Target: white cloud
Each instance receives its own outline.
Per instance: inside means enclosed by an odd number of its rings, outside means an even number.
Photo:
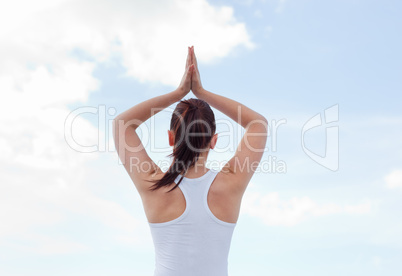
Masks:
[[[310,198],[306,196],[304,197],[294,197],[288,200],[283,200],[279,198],[279,193],[275,192],[264,194],[251,191],[247,191],[244,196],[241,209],[242,213],[259,218],[267,225],[272,225],[293,226],[312,217],[322,216],[339,213],[352,214],[365,214],[370,212],[371,207],[371,203],[367,202],[355,205],[346,205],[342,206],[337,204],[331,203],[320,205]]]
[[[387,175],[385,177],[386,186],[391,189],[395,188],[399,188],[402,187],[402,170],[395,170],[393,171]]]
[[[210,63],[231,53],[236,46],[243,46],[249,49],[254,48],[244,24],[235,20],[232,7],[214,7],[204,0],[182,1],[128,1],[124,0],[110,1],[42,0],[33,2],[27,0],[7,2],[0,7],[0,91],[2,98],[0,102],[0,185],[0,244],[6,244],[9,237],[31,245],[31,250],[48,254],[87,250],[88,246],[63,236],[51,238],[33,233],[33,229],[57,225],[68,220],[68,213],[78,214],[100,222],[114,231],[114,239],[123,243],[139,241],[138,237],[132,237],[134,231],[143,231],[143,225],[118,203],[98,197],[87,187],[86,182],[89,178],[87,163],[99,157],[99,153],[84,154],[72,150],[64,139],[64,122],[70,111],[66,105],[79,102],[85,104],[91,92],[100,88],[102,82],[92,75],[98,63],[108,63],[117,57],[127,70],[126,74],[141,81],[154,82],[170,85],[178,85],[183,72],[187,45],[194,45],[200,63]],[[97,143],[99,130],[88,121],[79,117],[74,121],[73,134],[79,144],[91,145]],[[71,54],[76,50],[89,58],[84,61]]]
[[[21,234],[21,240],[27,241],[28,239],[30,242],[29,244],[22,242],[17,241],[12,244],[10,243],[3,243],[2,246],[5,247],[11,247],[18,250],[19,252],[28,253],[44,255],[66,254],[73,253],[82,252],[92,250],[87,245],[77,242],[68,237],[60,236],[60,235],[56,238],[46,235],[26,232],[26,233]]]
[[[59,58],[65,57],[68,52],[78,48],[83,50],[97,61],[106,61],[113,56],[119,56],[123,65],[127,68],[127,76],[132,76],[141,81],[153,81],[171,85],[177,85],[184,70],[185,59],[187,46],[195,45],[196,53],[201,63],[209,63],[226,56],[236,47],[242,45],[250,49],[254,47],[247,32],[245,24],[237,21],[233,14],[233,8],[226,6],[216,7],[203,0],[179,1],[135,1],[117,0],[112,2],[108,1],[69,1],[65,0],[62,4],[48,8],[43,8],[35,14],[21,19],[24,23],[17,29],[12,28],[12,36],[7,24],[3,25],[0,34],[8,34],[7,39],[1,42],[3,50],[1,54],[3,69],[9,69],[8,64],[13,62],[16,57],[21,66],[25,68],[25,62],[29,60],[32,64],[50,62],[54,64],[57,61],[56,69],[65,63]],[[45,6],[51,3],[44,0]]]

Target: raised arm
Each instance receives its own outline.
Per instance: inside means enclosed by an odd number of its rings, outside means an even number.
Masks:
[[[172,104],[180,100],[190,91],[191,85],[191,74],[195,67],[191,64],[190,49],[189,47],[185,72],[178,88],[172,92],[152,98],[136,105],[116,116],[113,121],[113,134],[116,150],[125,168],[140,194],[147,191],[152,184],[145,180],[149,179],[151,174],[161,172],[160,168],[156,165],[148,155],[139,137],[135,131],[140,125],[151,117]]]
[[[251,178],[258,166],[262,157],[266,144],[268,128],[268,123],[266,118],[260,114],[244,105],[238,102],[223,96],[218,95],[206,90],[202,87],[196,59],[193,46],[191,49],[192,61],[195,65],[192,77],[192,90],[195,95],[223,113],[241,125],[245,129],[245,133],[242,138],[236,150],[234,155],[225,165],[221,170],[230,177],[232,185],[236,191],[243,194]]]

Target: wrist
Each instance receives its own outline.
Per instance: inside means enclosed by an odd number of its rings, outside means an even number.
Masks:
[[[203,87],[200,85],[192,87],[192,89],[193,93],[198,94],[198,93],[202,93]]]
[[[193,89],[193,93],[198,97],[196,98],[202,99],[202,98],[205,94],[206,90],[202,87],[200,87],[194,90]]]
[[[179,87],[171,93],[173,93],[173,95],[175,102],[180,101],[184,96],[188,94],[189,91],[185,91],[185,89],[181,87]]]

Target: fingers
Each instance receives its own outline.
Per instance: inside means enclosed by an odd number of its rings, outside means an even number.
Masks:
[[[192,76],[195,66],[194,68],[194,64],[192,64],[186,68],[185,74],[186,78],[190,78]]]
[[[191,51],[190,47],[188,47],[188,54],[187,56],[185,69],[186,69],[188,68],[190,64],[192,64],[191,58],[192,60]]]
[[[190,62],[190,64],[193,64],[192,47],[189,47]]]
[[[189,76],[191,77],[192,74],[194,70],[194,64],[191,64],[188,69]]]
[[[192,46],[191,48],[192,56],[191,54],[192,58],[192,62],[196,68],[197,67],[198,67],[197,61],[194,50],[194,46]]]
[[[198,66],[196,58],[194,51],[194,46],[190,46],[192,47],[188,47],[188,54],[187,56],[185,69],[187,69],[189,66],[193,64],[195,68],[193,69],[196,70],[198,69]]]
[[[190,78],[191,79],[194,73],[195,74],[199,74],[198,72],[197,63],[194,51],[194,46],[190,46],[192,47],[188,47],[188,53],[186,63],[185,73],[186,79]]]

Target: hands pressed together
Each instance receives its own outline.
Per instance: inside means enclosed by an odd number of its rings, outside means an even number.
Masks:
[[[201,92],[202,88],[202,86],[198,69],[196,57],[194,51],[194,46],[190,47],[188,47],[188,53],[185,67],[185,71],[178,89],[182,92],[184,97],[191,90],[196,96]]]

